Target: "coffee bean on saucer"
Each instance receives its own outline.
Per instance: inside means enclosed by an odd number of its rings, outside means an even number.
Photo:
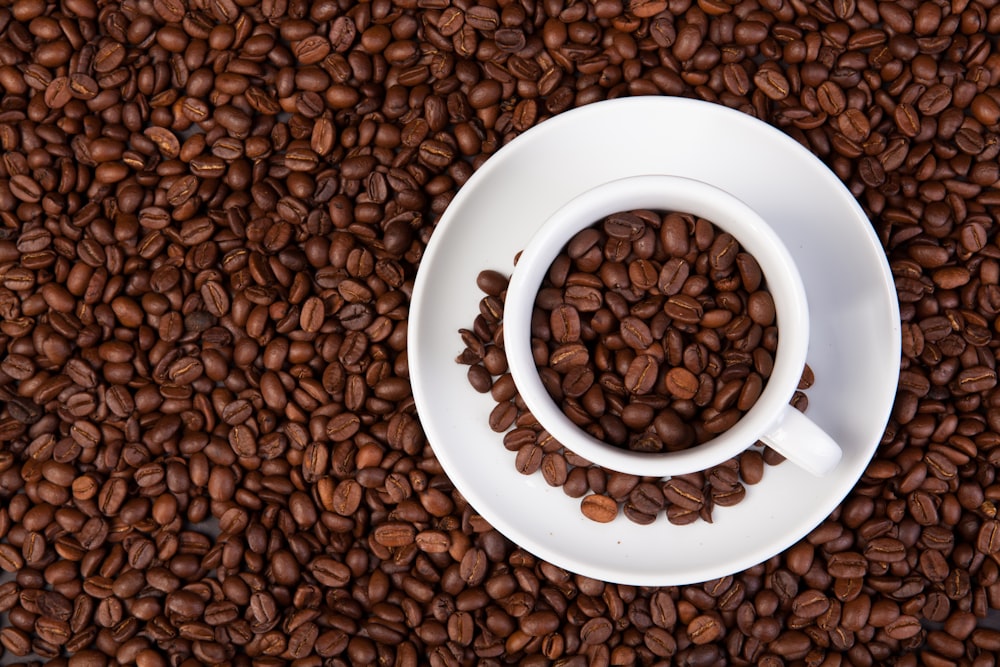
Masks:
[[[581,511],[587,518],[600,523],[607,523],[615,519],[618,513],[618,503],[612,498],[608,496],[599,494],[593,494],[585,496],[581,502]]]

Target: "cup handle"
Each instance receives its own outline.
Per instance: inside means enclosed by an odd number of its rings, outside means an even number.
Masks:
[[[842,451],[838,444],[823,430],[794,407],[786,405],[778,419],[759,439],[782,455],[788,460],[816,476],[823,476],[834,469],[842,457]]]

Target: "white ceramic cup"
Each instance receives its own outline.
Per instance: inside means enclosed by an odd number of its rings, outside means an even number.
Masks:
[[[809,341],[809,320],[805,289],[792,257],[771,227],[744,202],[718,188],[698,180],[666,175],[642,175],[608,182],[586,191],[560,208],[541,226],[521,254],[510,281],[504,307],[504,343],[508,364],[521,398],[540,424],[566,448],[604,468],[642,476],[669,476],[704,470],[732,458],[761,440],[792,462],[819,477],[835,468],[843,454],[839,446],[819,427],[789,404],[805,364]],[[671,210],[692,214],[707,219],[734,236],[759,263],[775,305],[779,335],[773,370],[757,402],[732,428],[710,440],[681,451],[661,453],[634,452],[598,440],[574,424],[555,403],[542,384],[531,350],[531,316],[538,290],[550,266],[572,236],[612,213],[637,209]]]

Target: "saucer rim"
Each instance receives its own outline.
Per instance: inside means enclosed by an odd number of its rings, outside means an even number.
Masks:
[[[688,568],[685,572],[631,572],[627,568],[613,569],[597,567],[583,558],[555,550],[523,533],[496,505],[503,489],[493,489],[493,494],[466,484],[462,471],[452,460],[447,443],[447,429],[441,429],[433,410],[435,387],[432,368],[425,369],[420,353],[426,323],[420,321],[425,301],[433,298],[423,290],[444,240],[450,231],[462,224],[459,212],[495,172],[508,166],[506,162],[526,144],[573,124],[584,125],[606,113],[630,111],[667,114],[683,110],[687,113],[703,113],[708,120],[724,118],[725,122],[741,124],[749,131],[769,135],[769,141],[783,142],[798,159],[806,159],[819,166],[829,187],[826,192],[852,211],[852,223],[859,225],[869,247],[865,251],[876,251],[883,283],[877,286],[880,298],[887,298],[888,316],[884,323],[891,335],[889,355],[895,363],[890,391],[888,377],[880,379],[888,386],[869,428],[882,432],[891,413],[898,371],[900,336],[898,303],[884,251],[861,207],[837,177],[806,149],[777,129],[734,110],[697,100],[658,97],[654,98],[632,98],[601,102],[572,110],[548,120],[516,138],[484,164],[461,189],[440,221],[425,252],[415,283],[411,305],[411,323],[408,349],[413,351],[409,357],[414,399],[430,445],[455,487],[487,521],[518,545],[560,567],[608,581],[645,585],[680,584],[706,580],[741,570],[761,562],[790,546],[817,525],[849,494],[877,449],[878,437],[871,442],[864,460],[843,491],[814,505],[809,515],[809,528],[788,533],[786,540],[771,540],[766,546],[743,550],[724,565]]]

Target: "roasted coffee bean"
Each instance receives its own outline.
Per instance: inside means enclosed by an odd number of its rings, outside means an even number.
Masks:
[[[330,557],[325,556],[315,559],[310,565],[310,570],[319,582],[323,585],[337,587],[346,585],[350,581],[351,575],[349,568],[342,563]]]
[[[687,369],[682,367],[676,367],[669,370],[664,377],[665,387],[669,394],[678,399],[685,400],[694,398],[698,391],[699,383],[698,377],[693,373]]]
[[[694,644],[698,645],[707,644],[716,641],[723,633],[723,625],[721,619],[714,614],[703,614],[694,618],[687,626],[686,630],[689,637]]]
[[[586,517],[594,521],[602,523],[606,523],[614,520],[618,513],[618,503],[612,498],[608,496],[597,494],[593,494],[583,498],[581,505],[581,510]]]

